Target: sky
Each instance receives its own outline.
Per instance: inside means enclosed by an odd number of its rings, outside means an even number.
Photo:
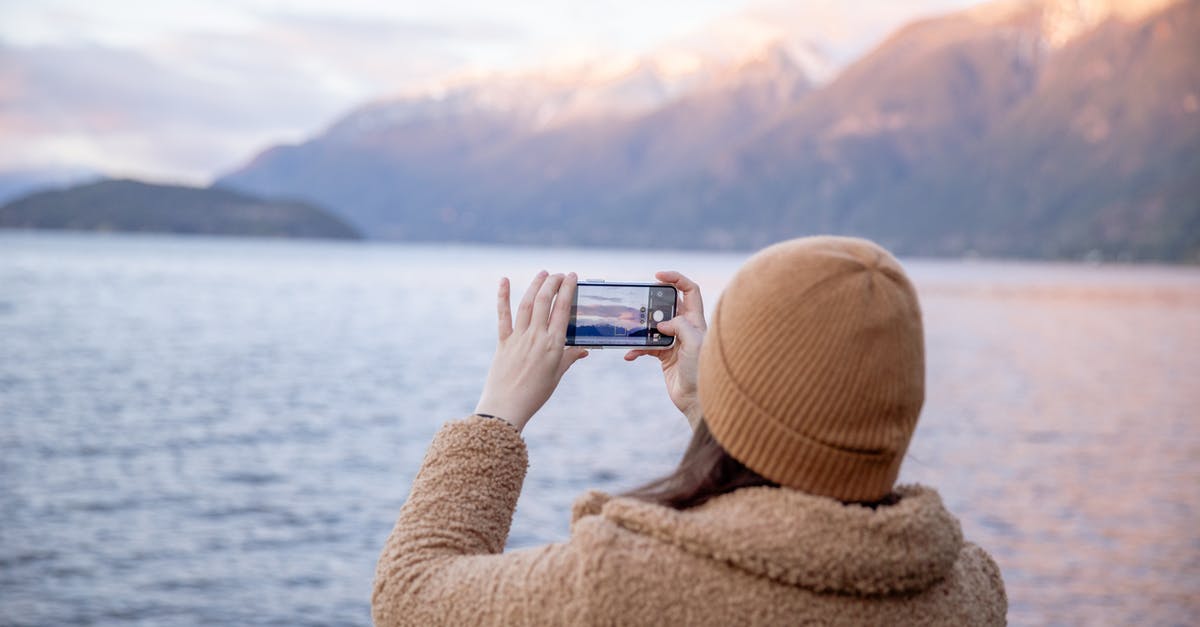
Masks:
[[[818,44],[832,72],[906,21],[975,4],[977,0],[796,0],[788,2],[749,0],[612,0],[608,2],[439,0],[435,2],[328,0],[0,0],[0,171],[82,170],[149,180],[204,184],[240,165],[271,144],[303,141],[358,105],[402,93],[413,93],[462,77],[655,54],[665,49],[705,50],[710,55],[737,55],[740,49],[780,35]]]

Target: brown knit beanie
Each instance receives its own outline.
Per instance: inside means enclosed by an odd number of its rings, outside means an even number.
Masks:
[[[704,417],[714,437],[732,456],[757,473],[784,486],[845,501],[874,501],[891,492],[924,399],[924,345],[920,309],[914,289],[897,260],[886,250],[864,239],[823,236],[790,240],[761,250],[740,269],[720,299],[700,355],[699,390]]]

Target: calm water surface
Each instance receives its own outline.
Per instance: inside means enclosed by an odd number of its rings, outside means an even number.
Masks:
[[[494,285],[502,273],[523,282],[539,269],[579,271],[580,276],[646,280],[656,268],[678,268],[700,280],[711,304],[745,255],[445,246],[373,245],[0,233],[0,625],[100,624],[367,624],[374,563],[431,436],[441,423],[473,409],[494,343]],[[1200,616],[1200,276],[1196,269],[909,261],[927,316],[928,401],[901,479],[936,485],[970,537],[994,553],[1007,580],[1013,624],[1190,624]],[[654,361],[626,364],[616,352],[596,353],[567,375],[558,393],[526,431],[532,465],[509,545],[523,546],[566,538],[570,502],[584,488],[624,490],[670,469],[689,434],[666,397]]]

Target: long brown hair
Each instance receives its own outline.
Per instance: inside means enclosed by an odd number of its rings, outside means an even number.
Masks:
[[[744,487],[761,486],[778,487],[778,484],[756,473],[731,456],[713,437],[704,421],[700,420],[696,427],[691,440],[677,468],[672,473],[624,494],[630,497],[680,510],[686,509],[700,505],[712,498]]]

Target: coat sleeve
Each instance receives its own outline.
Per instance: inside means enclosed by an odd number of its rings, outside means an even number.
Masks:
[[[578,601],[584,560],[571,544],[554,544],[502,554],[528,464],[525,444],[515,429],[500,420],[474,417],[446,424],[435,437],[379,560],[372,599],[373,619],[377,625],[559,624],[580,623],[583,606]]]

